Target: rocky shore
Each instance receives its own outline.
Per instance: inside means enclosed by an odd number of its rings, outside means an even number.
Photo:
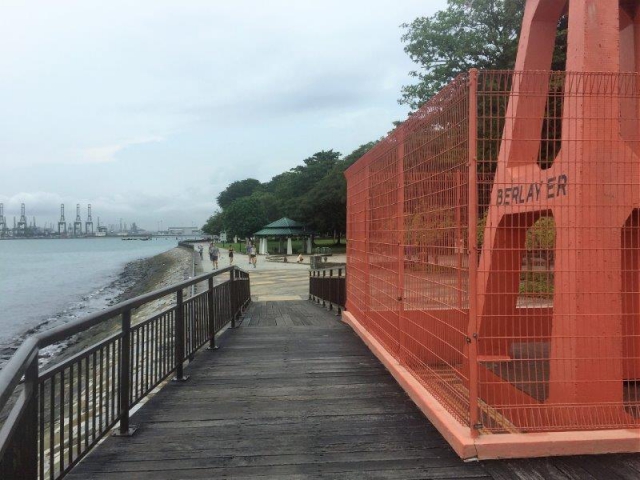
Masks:
[[[138,296],[179,282],[191,276],[193,265],[193,256],[192,251],[178,247],[150,258],[136,260],[127,264],[121,274],[106,289],[115,293],[113,297],[108,299],[108,305],[113,305]],[[120,326],[120,318],[116,317],[71,338],[63,344],[51,347],[42,353],[43,363],[50,364],[55,364],[74,355],[102,339],[117,332]],[[132,316],[132,324],[136,323],[171,306],[174,301],[174,296],[168,296],[154,301],[135,311]]]
[[[193,271],[193,252],[187,249],[178,247],[150,258],[136,260],[128,263],[118,277],[102,290],[113,296],[106,298],[106,305],[109,306],[126,300],[179,282],[190,276]],[[120,327],[120,318],[116,317],[60,343],[42,350],[40,354],[41,369],[45,370],[84,350],[92,345],[109,336],[118,332]],[[132,324],[137,323],[170,306],[175,296],[171,296],[156,300],[137,310],[132,317]],[[17,388],[12,397],[0,412],[0,427],[5,420],[21,389]],[[18,347],[20,343],[16,344],[0,352],[1,367],[8,360]],[[25,334],[32,335],[50,327],[49,322],[43,322],[40,329],[32,329]]]

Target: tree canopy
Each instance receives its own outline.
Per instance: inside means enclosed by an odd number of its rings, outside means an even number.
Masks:
[[[249,178],[247,179],[233,182],[223,191],[218,195],[217,200],[218,205],[223,209],[228,207],[236,200],[243,197],[249,196],[257,189],[261,186],[261,182],[258,180]]]
[[[346,229],[346,182],[344,178],[344,171],[373,146],[376,142],[369,142],[343,158],[340,153],[333,150],[320,151],[307,158],[302,160],[302,164],[275,176],[268,182],[262,183],[254,179],[247,179],[233,182],[216,198],[222,210],[214,213],[203,227],[203,231],[210,234],[217,234],[221,231],[242,237],[250,236],[267,224],[285,216],[306,224],[312,231],[335,234],[339,237]]]
[[[471,68],[510,69],[514,67],[519,32],[523,16],[525,0],[448,0],[447,8],[429,17],[419,17],[410,23],[401,25],[406,30],[401,38],[406,44],[404,50],[419,68],[409,73],[418,83],[402,87],[402,96],[398,103],[409,105],[413,110],[418,108],[458,74],[467,71]]]

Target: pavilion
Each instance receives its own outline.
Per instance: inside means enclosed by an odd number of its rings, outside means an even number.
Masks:
[[[253,235],[260,239],[259,248],[259,254],[267,254],[267,238],[279,238],[277,239],[287,238],[287,255],[292,255],[292,237],[307,237],[305,252],[310,254],[312,248],[311,241],[311,233],[307,232],[305,226],[301,223],[285,217],[282,218],[267,225]]]

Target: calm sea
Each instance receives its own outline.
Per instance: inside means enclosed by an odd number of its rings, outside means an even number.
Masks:
[[[25,334],[33,329],[48,328],[77,318],[107,306],[109,300],[120,292],[109,291],[107,287],[122,271],[126,263],[138,259],[153,256],[177,246],[175,237],[143,241],[123,241],[117,238],[34,240],[0,240],[0,350],[12,350]]]

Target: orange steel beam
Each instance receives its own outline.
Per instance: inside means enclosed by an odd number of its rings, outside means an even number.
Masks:
[[[640,352],[640,338],[624,338],[624,330],[637,331],[638,313],[639,262],[637,252],[624,253],[621,244],[624,225],[629,244],[639,246],[639,221],[629,220],[640,204],[640,188],[609,188],[605,186],[626,185],[640,178],[637,140],[640,135],[640,106],[636,100],[629,101],[601,92],[589,96],[589,74],[580,81],[566,81],[564,95],[561,150],[550,168],[542,169],[537,162],[548,87],[548,73],[533,71],[550,69],[557,23],[562,12],[569,11],[567,72],[637,73],[640,62],[640,19],[636,1],[620,8],[618,0],[529,0],[526,6],[516,66],[523,73],[514,75],[484,236],[484,246],[478,269],[478,325],[480,340],[492,318],[516,317],[520,271],[527,231],[541,215],[553,216],[556,227],[554,298],[551,336],[549,394],[546,404],[551,407],[552,414],[571,422],[570,405],[599,404],[598,411],[592,414],[592,422],[600,424],[605,416],[624,416],[623,380],[640,377],[640,358],[625,359],[624,350]],[[536,425],[533,414],[527,423]],[[612,159],[621,162],[612,168]],[[620,273],[621,269],[627,273],[627,280]],[[601,358],[594,363],[594,354]]]

